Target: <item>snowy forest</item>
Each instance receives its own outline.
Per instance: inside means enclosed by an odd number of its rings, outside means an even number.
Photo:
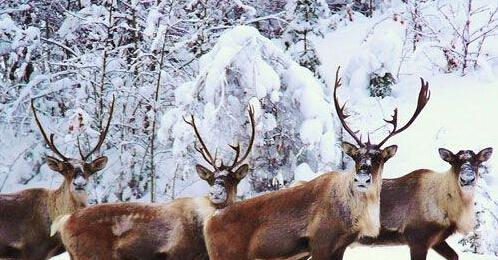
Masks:
[[[487,147],[498,148],[498,0],[101,0],[0,0],[0,193],[8,193],[34,187],[57,188],[64,179],[46,165],[45,157],[52,154],[36,125],[31,108],[31,99],[47,133],[54,133],[54,140],[61,152],[70,157],[79,158],[79,144],[86,153],[94,147],[108,119],[111,102],[115,98],[114,111],[106,139],[96,154],[109,157],[107,166],[92,178],[87,191],[90,204],[122,201],[167,202],[180,197],[206,195],[209,185],[200,179],[194,168],[204,160],[197,150],[196,136],[185,120],[193,116],[208,147],[224,161],[230,161],[235,154],[229,145],[247,148],[251,133],[247,107],[254,108],[256,131],[254,145],[247,160],[251,170],[239,185],[237,197],[241,200],[288,187],[298,181],[308,181],[328,171],[352,169],[354,162],[341,149],[340,142],[353,140],[342,128],[336,113],[332,94],[338,66],[344,86],[337,90],[342,103],[346,102],[349,125],[378,143],[391,128],[383,119],[389,119],[396,107],[400,122],[408,121],[415,108],[421,77],[430,83],[431,101],[409,129],[388,141],[399,146],[396,155],[385,164],[382,178],[396,178],[420,168],[445,171],[451,166],[440,158],[437,148],[479,151]],[[475,228],[470,234],[451,236],[450,243],[469,258],[480,255],[498,258],[498,155],[494,154],[481,168],[475,203]]]

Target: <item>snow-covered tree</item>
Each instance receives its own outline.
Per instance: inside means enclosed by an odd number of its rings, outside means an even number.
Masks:
[[[36,27],[29,26],[25,30],[21,27],[7,14],[0,15],[0,62],[2,62],[1,72],[2,71],[3,80],[14,83],[24,83],[28,82],[35,68],[33,63],[40,54],[38,50],[40,46],[40,30]]]
[[[415,30],[415,35],[424,35],[429,49],[437,48],[440,52],[436,55],[431,52],[426,50],[429,54],[428,56],[439,69],[448,72],[459,71],[461,75],[465,75],[471,70],[481,67],[488,67],[488,62],[486,57],[492,45],[492,40],[495,36],[498,29],[498,4],[496,1],[482,0],[465,0],[447,1],[440,0],[436,1],[422,2],[417,4],[418,8]]]
[[[285,31],[284,38],[284,42],[286,49],[290,52],[292,57],[301,65],[309,69],[316,74],[317,68],[320,64],[320,62],[312,43],[312,37],[317,35],[322,36],[325,31],[327,26],[326,24],[330,15],[327,3],[323,0],[290,0],[286,6],[286,17],[290,22]]]
[[[245,148],[249,134],[246,107],[251,103],[256,109],[257,139],[249,160],[253,171],[240,186],[241,195],[250,195],[279,188],[293,180],[308,180],[330,169],[345,168],[337,143],[342,137],[333,121],[333,107],[328,104],[330,89],[325,86],[338,65],[342,65],[344,87],[338,93],[345,102],[353,128],[370,133],[373,141],[387,130],[382,121],[399,104],[400,118],[411,110],[404,107],[418,86],[414,79],[422,75],[430,82],[434,97],[429,106],[445,103],[438,111],[448,107],[447,95],[456,88],[452,100],[482,100],[479,90],[493,92],[498,58],[495,0],[374,1],[366,0],[280,0],[274,1],[252,0],[164,0],[160,1],[112,0],[3,0],[0,6],[0,192],[5,193],[31,187],[55,187],[62,178],[48,170],[42,157],[49,152],[34,124],[29,104],[33,97],[46,130],[55,133],[55,139],[65,154],[78,157],[76,140],[79,136],[84,150],[93,145],[106,119],[111,99],[116,98],[114,115],[108,137],[98,153],[109,156],[109,164],[92,182],[89,199],[92,203],[135,200],[169,201],[180,196],[205,195],[206,185],[196,176],[194,165],[202,160],[194,149],[194,135],[181,116],[194,115],[210,148],[226,161],[234,156],[227,144],[241,143]],[[476,198],[477,225],[473,234],[460,240],[467,251],[496,255],[498,237],[491,230],[498,228],[496,182],[490,163]],[[409,161],[424,156],[428,148],[419,144],[429,131],[438,137],[445,132],[446,123],[436,126],[441,118],[452,118],[452,113],[438,116],[429,127],[408,132],[421,133],[414,147],[400,135],[399,142],[404,167],[393,167],[397,162],[393,159],[386,167],[385,173],[421,166]],[[481,111],[495,111],[492,101],[476,102],[474,109]],[[458,112],[454,121],[471,120],[465,110],[450,104]],[[472,144],[486,129],[487,120],[481,120],[478,133],[473,129]],[[392,89],[392,96],[381,99],[367,96],[388,96]],[[458,96],[458,91],[465,92],[465,99]],[[422,117],[436,113],[423,111]],[[327,5],[334,15],[328,16]],[[454,71],[453,76],[440,74]]]
[[[349,61],[344,72],[345,76],[345,82],[360,93],[365,93],[367,89],[371,97],[382,97],[389,96],[396,81],[395,74],[396,76],[402,58],[403,48],[404,47],[403,40],[405,36],[405,24],[395,19],[382,20],[383,27],[373,27],[362,43],[363,48],[352,56]]]
[[[281,177],[285,185],[293,180],[296,167],[306,162],[314,171],[321,172],[334,166],[338,161],[338,148],[335,143],[335,132],[331,108],[325,100],[322,85],[313,77],[311,72],[295,63],[267,39],[262,36],[252,27],[241,26],[225,32],[211,51],[201,57],[199,74],[194,81],[187,83],[176,90],[175,97],[177,108],[166,113],[162,119],[162,131],[163,141],[171,146],[173,155],[180,159],[175,161],[175,174],[184,175],[192,169],[198,156],[193,151],[193,133],[182,119],[182,115],[194,114],[208,137],[208,146],[218,150],[223,159],[228,157],[226,146],[238,140],[246,140],[248,135],[244,128],[246,107],[251,104],[256,110],[257,131],[255,144],[249,162],[253,171],[250,177],[251,190],[258,192],[280,188],[275,181]]]
[[[469,252],[480,254],[487,254],[491,253],[498,256],[498,238],[494,232],[489,232],[490,230],[494,230],[498,225],[498,202],[493,200],[492,190],[493,188],[487,185],[493,177],[491,175],[491,168],[483,166],[480,170],[481,179],[485,180],[479,183],[475,200],[475,221],[474,232],[466,236],[459,241],[465,248]]]

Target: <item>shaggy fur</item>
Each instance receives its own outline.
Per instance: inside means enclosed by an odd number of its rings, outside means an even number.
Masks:
[[[249,169],[249,165],[241,163],[247,158],[253,144],[255,132],[254,111],[250,107],[249,112],[252,129],[252,133],[247,150],[240,159],[240,145],[230,147],[236,152],[233,163],[229,165],[216,165],[216,160],[212,158],[199,133],[193,117],[186,123],[192,126],[197,137],[203,148],[196,149],[211,166],[215,170],[210,170],[200,164],[196,165],[196,170],[200,178],[207,182],[211,186],[208,197],[186,198],[176,199],[167,204],[127,203],[105,204],[92,207],[78,211],[71,215],[60,218],[58,222],[53,224],[53,232],[60,232],[64,244],[72,259],[176,259],[208,259],[203,236],[203,227],[205,220],[217,210],[233,203],[236,198],[238,184],[246,175]]]
[[[76,212],[67,218],[59,231],[67,250],[74,259],[207,259],[206,251],[202,234],[203,219],[214,213],[215,209],[207,197],[199,198],[183,198],[175,200],[168,204],[128,203],[104,204],[93,206]]]
[[[372,187],[365,193],[356,191],[353,184],[354,173],[342,173],[332,172],[321,176],[311,181],[297,186],[263,195],[244,201],[236,203],[218,212],[207,221],[204,231],[210,258],[215,260],[224,259],[275,259],[294,256],[311,249],[314,259],[328,259],[336,254],[341,254],[346,246],[362,235],[374,236],[378,234],[379,228],[379,216],[380,174],[374,177]]]
[[[61,215],[73,212],[79,208],[85,207],[86,203],[86,196],[77,193],[71,190],[71,178],[66,178],[62,185],[57,190],[37,189],[29,189],[11,194],[5,194],[0,196],[0,258],[23,259],[29,260],[38,259],[45,259],[63,252],[63,247],[59,237],[50,237],[50,227],[53,221]]]
[[[378,237],[362,239],[362,243],[374,245],[399,244],[406,244],[410,247],[412,259],[425,259],[428,249],[432,248],[448,259],[458,259],[457,255],[444,240],[455,232],[467,233],[472,231],[474,224],[473,199],[462,193],[453,169],[444,173],[440,173],[429,170],[418,170],[396,179],[383,179],[381,194],[381,231]]]
[[[135,203],[125,203],[103,204],[90,207],[80,210],[71,215],[60,219],[53,226],[54,232],[58,231],[61,235],[63,243],[72,258],[77,260],[98,259],[166,259],[209,259],[204,241],[203,232],[204,221],[210,217],[221,205],[213,204],[208,197],[197,197],[195,198],[178,198],[167,204]],[[223,205],[232,204],[236,198],[236,187],[239,180],[226,180],[228,199]]]

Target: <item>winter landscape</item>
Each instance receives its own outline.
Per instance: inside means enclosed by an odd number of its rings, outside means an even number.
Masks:
[[[355,142],[343,128],[335,110],[333,93],[338,67],[343,84],[337,91],[341,105],[345,103],[348,124],[374,143],[380,142],[393,128],[388,122],[397,107],[399,126],[404,125],[414,113],[422,78],[429,83],[430,101],[410,127],[382,146],[398,145],[397,153],[383,166],[382,178],[397,178],[418,169],[431,169],[438,172],[448,171],[452,165],[442,159],[437,149],[445,148],[456,154],[460,150],[480,151],[490,146],[496,152],[481,165],[474,195],[474,221],[472,232],[455,234],[446,240],[462,259],[498,259],[498,1],[494,0],[179,0],[0,0],[0,193],[11,193],[30,188],[57,189],[65,179],[46,163],[46,156],[54,156],[35,123],[31,99],[47,135],[54,132],[54,142],[62,154],[75,159],[93,149],[106,126],[114,98],[113,113],[105,141],[91,158],[108,157],[106,167],[90,177],[86,189],[89,204],[132,201],[166,203],[182,197],[205,196],[211,186],[196,173],[196,164],[207,165],[198,151],[200,143],[188,122],[192,114],[207,147],[219,159],[214,164],[233,161],[235,145],[240,142],[241,154],[250,146],[251,126],[247,108],[254,109],[255,139],[246,161],[250,169],[237,188],[237,200],[244,200],[283,189],[301,181],[309,181],[327,172],[355,170],[355,161],[340,149],[342,141]],[[410,259],[410,249],[406,246],[367,247],[355,243],[345,251],[344,259]],[[444,259],[431,249],[427,259]],[[69,259],[64,254],[53,259]]]

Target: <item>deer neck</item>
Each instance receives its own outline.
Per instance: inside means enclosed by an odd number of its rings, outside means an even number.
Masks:
[[[362,192],[358,191],[355,186],[354,179],[356,174],[354,171],[346,174],[346,179],[347,185],[344,186],[347,187],[347,192],[351,193],[351,199],[355,199],[358,202],[362,204],[367,203],[380,203],[380,195],[382,180],[379,173],[376,178],[374,178],[371,185],[366,192]],[[380,168],[379,171],[383,171]]]
[[[358,237],[368,236],[369,237],[375,237],[379,234],[380,228],[380,193],[382,181],[380,177],[374,179],[372,184],[366,192],[361,192],[356,189],[354,182],[355,172],[351,172],[346,177],[347,186],[347,191],[350,195],[352,218],[358,221],[353,222],[353,229],[358,233]]]
[[[73,213],[76,210],[87,206],[87,196],[85,192],[80,192],[72,191],[70,182],[66,179],[61,186],[56,190],[50,191],[49,196],[49,201],[48,203],[50,219],[53,221],[59,216]]]
[[[235,188],[231,188],[233,189],[229,189],[227,193],[227,198],[225,203],[221,204],[215,204],[211,202],[211,206],[216,209],[219,210],[224,208],[232,204],[236,201],[237,197],[236,198],[237,193],[237,189]]]
[[[236,188],[232,188],[228,193],[227,201],[226,206],[233,204],[237,199],[237,190]]]
[[[438,206],[445,212],[446,218],[445,220],[446,224],[455,224],[458,231],[462,233],[467,233],[473,230],[474,224],[474,202],[473,195],[465,194],[462,191],[458,182],[457,178],[454,177],[454,170],[450,168],[450,170],[440,175],[442,179],[439,183],[443,184],[439,187],[433,187],[441,190],[438,195]],[[433,184],[437,185],[438,181]]]

